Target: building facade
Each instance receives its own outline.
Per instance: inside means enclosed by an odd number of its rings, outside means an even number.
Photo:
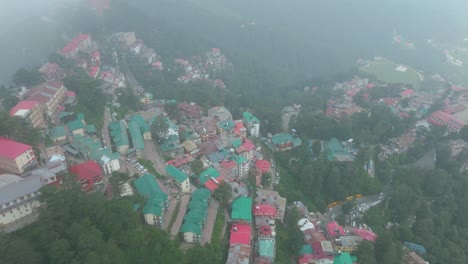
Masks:
[[[2,137],[0,137],[0,170],[4,172],[15,174],[20,174],[24,172],[37,164],[36,157],[33,150],[31,146]]]

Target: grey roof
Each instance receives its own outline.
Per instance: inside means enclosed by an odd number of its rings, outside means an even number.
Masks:
[[[15,181],[8,184],[0,188],[0,205],[2,205],[26,195],[32,193],[36,192],[44,185],[41,180],[41,175],[32,175],[26,178],[20,178]]]
[[[62,162],[58,162],[56,163],[50,163],[44,167],[34,170],[22,175],[23,178],[17,176],[11,175],[2,175],[0,182],[0,205],[4,204],[17,199],[28,194],[36,192],[45,185],[44,181],[55,176],[58,172],[65,171],[67,168],[66,164]]]

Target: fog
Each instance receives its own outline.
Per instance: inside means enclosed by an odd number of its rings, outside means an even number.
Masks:
[[[402,59],[409,63],[418,62],[429,65],[435,63],[429,60],[425,62],[427,50],[422,48],[410,54],[398,51],[391,42],[394,34],[401,35],[408,41],[421,48],[430,39],[442,44],[459,42],[468,36],[468,1],[458,0],[441,1],[437,0],[296,0],[292,1],[272,0],[234,0],[135,0],[131,1],[115,0],[110,3],[115,6],[115,2],[126,2],[138,8],[153,20],[152,27],[168,31],[176,31],[180,34],[190,34],[194,43],[210,43],[225,49],[228,54],[239,54],[248,49],[258,49],[256,60],[260,61],[274,56],[283,61],[289,57],[297,57],[305,63],[290,62],[292,71],[297,72],[304,68],[303,78],[312,60],[320,61],[324,68],[339,71],[350,67],[358,57],[371,58],[375,56],[388,56],[396,60]],[[0,82],[7,82],[15,70],[22,66],[29,67],[36,66],[47,58],[48,54],[58,49],[64,42],[64,32],[75,34],[67,25],[69,17],[73,16],[75,4],[85,0],[29,0],[26,7],[19,1],[9,1],[0,5],[0,35],[2,40],[0,44]],[[134,24],[130,13],[126,19],[120,22],[122,30],[144,31],[141,26],[133,28],[124,24]],[[244,34],[243,25],[251,26],[256,33],[248,38]],[[277,50],[267,49],[262,50],[257,46],[272,42]],[[270,63],[277,63],[273,60],[264,60]],[[313,71],[318,75],[324,72]],[[256,35],[264,40],[255,39]],[[178,40],[167,38],[172,41]]]

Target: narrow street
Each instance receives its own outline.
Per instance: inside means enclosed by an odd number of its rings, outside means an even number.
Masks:
[[[111,143],[109,131],[108,127],[111,121],[111,116],[110,111],[108,107],[105,107],[103,125],[101,132],[102,134],[102,138],[104,141],[104,146],[108,147],[106,148],[111,148]]]
[[[205,226],[202,230],[202,239],[201,244],[203,247],[206,243],[210,243],[211,241],[214,225],[216,221],[216,218],[219,207],[219,202],[213,199],[212,199],[211,203],[208,209],[208,215],[206,221]]]
[[[187,206],[190,200],[190,195],[185,195],[180,198],[180,203],[179,212],[175,221],[171,228],[171,236],[172,238],[176,237],[179,232],[180,228],[181,225],[184,220],[185,213],[187,212]]]
[[[145,140],[144,143],[145,146],[144,151],[144,155],[145,159],[152,161],[155,166],[156,171],[162,175],[166,175],[165,170],[166,164],[164,160],[156,147],[154,141],[152,140]]]
[[[164,222],[162,226],[163,231],[164,230],[167,230],[171,221],[172,217],[174,213],[175,208],[177,204],[178,199],[177,198],[169,197],[170,200],[169,203],[167,210],[165,213]]]

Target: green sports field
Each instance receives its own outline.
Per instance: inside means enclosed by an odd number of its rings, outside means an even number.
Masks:
[[[395,83],[412,84],[415,89],[419,88],[422,76],[414,70],[404,66],[390,62],[374,62],[362,67],[360,70],[367,73],[372,75],[378,80],[382,82],[389,83]]]

